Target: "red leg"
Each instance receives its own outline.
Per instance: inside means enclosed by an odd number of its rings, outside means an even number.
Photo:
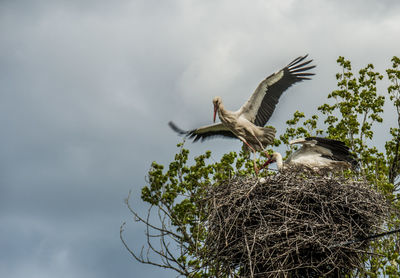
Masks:
[[[264,152],[267,158],[267,160],[259,170],[261,171],[263,169],[267,167],[268,167],[269,163],[270,165],[272,161],[271,162],[271,158],[270,155],[266,152]]]
[[[259,172],[257,165],[256,164],[256,150],[250,145],[245,141],[247,140],[242,139],[243,142],[253,151],[254,155],[254,169],[256,173],[257,176]]]
[[[255,153],[256,153],[256,151],[252,146],[248,144],[246,140],[242,139],[243,142]]]

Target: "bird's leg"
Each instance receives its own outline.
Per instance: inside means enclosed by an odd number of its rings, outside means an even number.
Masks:
[[[256,173],[257,176],[259,172],[257,165],[256,164],[256,151],[250,144],[249,145],[247,141],[242,138],[239,138],[253,151],[254,155],[254,169]]]
[[[265,151],[263,146],[261,142],[257,137],[258,136],[254,136],[255,140],[256,139],[260,146],[262,151],[264,152],[268,160],[267,159],[267,163],[266,161],[263,166],[259,169],[260,171],[266,167],[271,163],[270,158],[270,156],[267,151]]]
[[[253,161],[254,165],[254,169],[257,176],[258,176],[259,172],[256,162],[256,151],[254,151],[254,163]]]
[[[269,156],[268,152],[265,151],[263,146],[261,142],[262,141],[258,141],[260,140],[255,136],[254,137],[257,141],[259,144],[261,148],[261,149],[267,157],[268,159],[269,157]]]

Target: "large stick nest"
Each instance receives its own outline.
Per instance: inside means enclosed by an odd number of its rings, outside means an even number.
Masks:
[[[336,176],[320,176],[295,169],[289,170],[266,178],[262,184],[257,178],[234,178],[209,189],[209,199],[208,237],[206,241],[208,261],[233,274],[240,272],[241,277],[310,277],[329,276],[338,277],[359,267],[368,248],[368,242],[362,239],[379,231],[388,209],[385,199],[365,182],[351,180]]]

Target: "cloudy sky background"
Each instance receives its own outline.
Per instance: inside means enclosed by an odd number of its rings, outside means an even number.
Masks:
[[[0,124],[1,128],[0,167],[0,277],[149,277],[175,277],[174,273],[139,264],[131,259],[119,240],[119,227],[122,222],[131,219],[123,200],[132,189],[134,207],[141,211],[146,208],[139,200],[140,189],[145,183],[145,176],[151,162],[169,163],[176,151],[175,144],[181,140],[166,125],[170,119],[186,130],[212,121],[212,97],[220,94],[228,109],[237,109],[250,95],[261,80],[298,56],[309,53],[317,66],[313,80],[294,86],[282,97],[277,110],[270,121],[281,133],[284,129],[284,123],[295,110],[314,112],[315,106],[323,103],[328,93],[335,88],[336,59],[340,55],[350,59],[356,69],[372,62],[381,73],[390,65],[390,57],[400,54],[400,1],[364,0],[349,1],[309,0],[202,1],[188,0],[164,1],[147,0],[91,1],[4,1],[0,1]],[[224,152],[240,149],[240,142],[217,139],[201,144],[186,144],[195,155],[211,149],[215,160]],[[130,221],[126,231],[131,248],[140,250],[144,228]],[[390,126],[395,124],[393,109],[387,104],[384,123],[375,129],[382,135],[375,144],[381,147]]]

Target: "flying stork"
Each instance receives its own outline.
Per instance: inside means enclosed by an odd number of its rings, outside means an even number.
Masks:
[[[265,146],[273,143],[276,130],[271,127],[264,127],[272,115],[279,100],[284,91],[292,85],[303,80],[309,80],[314,73],[306,72],[315,67],[315,65],[307,66],[313,60],[304,61],[308,55],[304,55],[295,59],[285,67],[277,72],[269,76],[260,83],[254,92],[244,105],[238,111],[232,111],[226,110],[222,102],[222,98],[218,96],[213,99],[214,111],[214,124],[200,127],[192,130],[186,131],[179,128],[172,122],[169,122],[169,126],[175,131],[180,134],[193,139],[193,142],[200,140],[202,141],[217,136],[222,136],[230,138],[237,138],[241,140],[245,149],[251,149],[254,153],[254,167],[257,174],[258,170],[255,161],[256,150],[263,151]],[[217,112],[221,122],[215,123]]]
[[[263,167],[267,166],[271,163],[276,162],[278,170],[283,170],[286,166],[290,165],[305,166],[316,170],[321,169],[339,170],[342,169],[355,169],[358,163],[354,155],[350,153],[349,148],[342,141],[319,137],[309,137],[292,140],[289,144],[296,144],[302,144],[301,148],[290,155],[284,163],[281,153],[275,152],[273,153],[264,165]]]

